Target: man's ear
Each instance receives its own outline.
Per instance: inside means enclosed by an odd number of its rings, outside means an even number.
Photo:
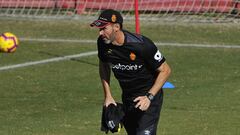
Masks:
[[[115,25],[114,23],[114,31],[116,31],[116,32],[120,30],[120,24],[116,23]]]

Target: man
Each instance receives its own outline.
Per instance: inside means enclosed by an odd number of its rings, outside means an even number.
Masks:
[[[123,124],[128,134],[129,135],[156,135],[158,120],[159,122],[160,113],[163,100],[163,94],[162,87],[170,75],[171,70],[164,57],[163,56],[151,40],[144,36],[136,34],[123,30],[123,19],[120,13],[111,9],[107,9],[101,13],[98,19],[91,24],[91,26],[99,28],[99,37],[97,41],[99,62],[99,72],[105,96],[104,105],[107,106],[112,103],[116,105],[116,103],[111,93],[110,84],[110,78],[111,68],[122,89],[122,100],[124,107],[125,115],[123,120]]]

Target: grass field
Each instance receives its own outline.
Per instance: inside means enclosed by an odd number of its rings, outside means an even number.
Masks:
[[[54,62],[0,71],[0,135],[105,135],[100,130],[100,121],[103,98],[102,88],[98,74],[98,60],[96,55],[89,56]],[[178,47],[162,46],[158,46],[165,56],[172,69],[172,74],[169,80],[177,87],[174,89],[165,89],[165,98],[158,131],[158,135],[240,135],[240,99],[240,49],[215,48]],[[240,45],[240,29],[239,24],[150,24],[141,26],[141,32],[155,41],[175,43],[202,44],[219,45]],[[53,21],[49,22],[41,21],[30,21],[0,20],[0,33],[7,31],[14,32],[19,38],[64,39],[97,39],[98,30],[89,28],[87,23],[82,23],[74,21]],[[12,65],[83,53],[97,50],[94,43],[57,42],[20,41],[20,46],[15,53],[11,54],[0,53],[0,68]],[[119,101],[121,91],[116,80],[112,76],[112,82],[111,84],[114,97]],[[134,26],[131,24],[127,24],[126,28],[133,32]],[[124,129],[119,135],[126,135]]]

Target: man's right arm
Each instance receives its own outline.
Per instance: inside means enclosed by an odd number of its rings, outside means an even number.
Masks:
[[[116,105],[116,103],[111,94],[110,85],[110,78],[111,74],[110,65],[107,63],[105,63],[100,60],[99,61],[99,71],[100,77],[104,92],[105,99],[104,100],[104,105],[107,106],[112,103]]]

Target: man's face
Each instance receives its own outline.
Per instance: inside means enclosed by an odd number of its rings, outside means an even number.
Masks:
[[[106,44],[110,44],[111,43],[115,40],[115,36],[114,29],[112,24],[108,25],[106,27],[102,28],[99,29],[99,34]]]

